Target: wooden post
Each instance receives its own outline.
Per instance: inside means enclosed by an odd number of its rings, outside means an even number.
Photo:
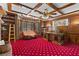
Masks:
[[[8,11],[11,11],[12,9],[12,4],[10,3],[6,4],[8,5]]]

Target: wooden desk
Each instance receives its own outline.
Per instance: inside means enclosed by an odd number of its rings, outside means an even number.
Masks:
[[[56,39],[58,35],[56,32],[46,32],[45,35],[48,40],[48,41],[52,41],[56,40]]]

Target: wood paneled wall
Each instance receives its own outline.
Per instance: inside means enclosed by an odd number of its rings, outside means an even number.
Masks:
[[[78,25],[79,23],[79,15],[75,15],[77,16],[69,17],[70,23],[70,25]]]
[[[72,17],[67,18],[69,19],[69,23],[68,27],[66,26],[60,26],[57,28],[63,32],[67,32],[68,36],[69,35],[71,42],[78,44],[79,44],[79,15],[76,15]]]
[[[79,44],[79,15],[75,15],[77,16],[69,17],[70,23],[70,25],[68,27],[68,31],[70,35],[70,38],[72,42],[77,43]]]

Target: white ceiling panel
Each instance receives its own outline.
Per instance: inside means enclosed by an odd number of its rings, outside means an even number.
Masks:
[[[37,12],[36,13],[33,9],[31,13],[28,14],[30,15],[37,16],[38,17],[43,16]]]
[[[20,12],[21,10],[21,6],[19,6],[12,4],[12,10]]]
[[[49,10],[47,11],[50,12],[54,10],[54,9],[50,7],[46,4],[44,3],[42,6],[37,9],[38,10],[42,12],[46,11],[45,10],[45,9]]]
[[[7,3],[0,3],[0,7],[1,5],[3,9],[7,11],[8,10]]]
[[[63,9],[61,11],[65,13],[69,13],[74,11],[79,10],[79,3],[76,4],[71,6]]]
[[[32,10],[24,7],[22,7],[21,9],[21,13],[22,12],[26,14]]]
[[[52,15],[50,16],[55,17],[61,15],[59,12],[54,12],[56,13],[56,15]]]
[[[13,4],[12,6],[12,10],[20,12],[27,14],[31,9],[26,8],[21,6],[18,6]]]
[[[29,15],[32,15],[37,17],[41,17],[42,16],[42,18],[46,18],[41,14],[40,13],[36,12],[33,10],[31,11],[31,9],[22,6],[12,4],[12,10],[27,14],[28,12],[30,12],[27,17],[31,17]],[[74,11],[79,10],[79,3],[77,3],[73,5],[68,7],[61,10],[61,12],[63,12],[64,14],[69,13]],[[54,11],[54,9],[49,6],[46,3],[44,3],[38,8],[36,10],[40,11],[40,12],[42,12],[42,13],[45,12],[45,9],[47,9],[48,10],[48,12]],[[34,8],[38,3],[20,3],[24,5],[29,6],[29,7]],[[57,7],[61,7],[70,3],[54,3],[55,6],[57,6]],[[55,12],[56,13],[56,15],[51,15],[52,17],[60,16],[61,14],[59,12]],[[1,5],[1,4],[0,4]],[[30,12],[31,11],[31,12]],[[32,16],[31,16],[32,17]]]
[[[39,3],[20,3],[22,4],[32,8],[33,8]]]
[[[68,3],[54,3],[55,6],[59,7],[63,7],[65,5],[70,4]]]

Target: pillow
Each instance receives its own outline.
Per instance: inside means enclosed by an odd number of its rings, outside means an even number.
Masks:
[[[34,37],[36,34],[34,31],[28,30],[27,31],[23,31],[23,35],[26,36],[30,36]]]

